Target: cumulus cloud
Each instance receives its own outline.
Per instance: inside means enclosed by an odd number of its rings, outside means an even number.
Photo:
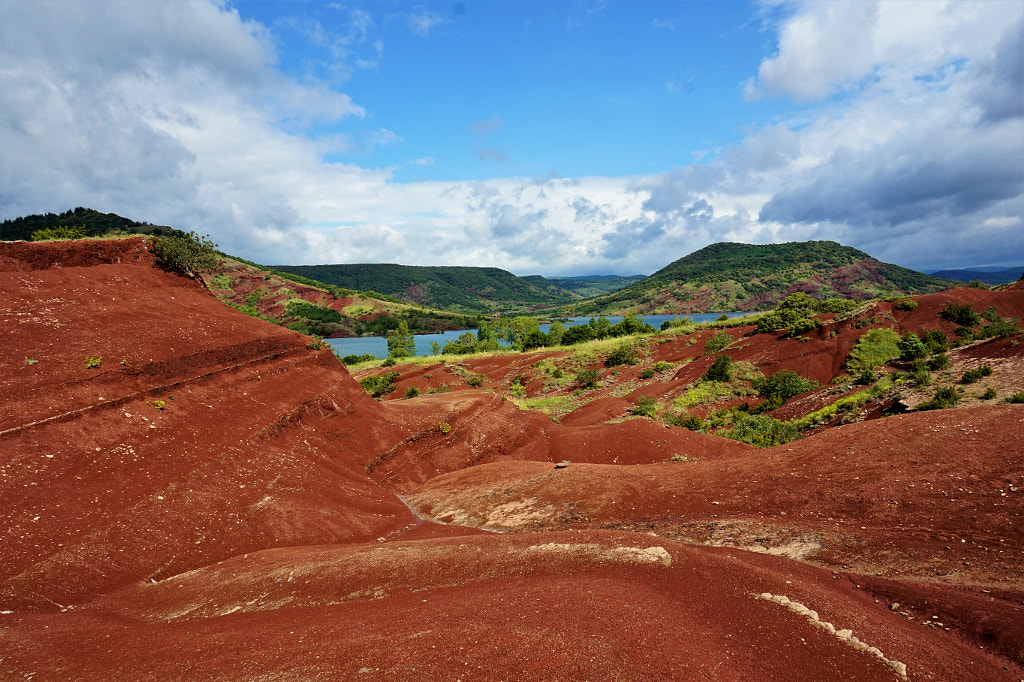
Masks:
[[[210,234],[225,250],[266,263],[385,262],[497,266],[522,274],[649,273],[713,241],[758,242],[831,238],[910,267],[999,264],[1024,252],[1020,229],[1024,221],[1023,11],[1018,2],[785,3],[786,13],[772,29],[779,43],[743,87],[751,97],[784,97],[804,102],[794,115],[748,131],[743,140],[698,163],[640,177],[496,178],[484,181],[398,183],[391,168],[371,169],[333,158],[403,143],[403,130],[346,133],[343,124],[373,114],[339,90],[333,76],[289,78],[281,70],[272,28],[245,21],[230,7],[215,2],[33,3],[0,0],[0,150],[0,218],[84,206]],[[372,17],[341,6],[345,24],[318,35],[342,62],[356,60],[353,44],[379,50]],[[472,149],[485,161],[505,158],[491,143],[503,130],[497,116],[471,126]],[[319,136],[309,131],[325,121],[338,132]],[[430,156],[406,162],[430,165]],[[437,27],[427,15],[424,32]]]

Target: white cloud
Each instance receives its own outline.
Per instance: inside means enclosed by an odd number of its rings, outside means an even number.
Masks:
[[[323,79],[288,79],[278,70],[274,38],[265,27],[242,21],[236,12],[213,2],[34,3],[0,0],[0,149],[0,218],[84,206],[210,234],[225,250],[266,263],[383,262],[498,266],[522,274],[648,273],[715,240],[770,241],[834,238],[892,262],[922,267],[1000,262],[993,254],[1024,254],[1019,227],[1024,221],[1024,115],[1021,106],[1022,7],[1016,3],[916,3],[796,4],[780,26],[778,52],[764,61],[748,89],[754,94],[829,99],[758,130],[703,162],[647,177],[501,178],[484,181],[398,183],[390,170],[324,162],[324,154],[402,144],[403,131],[379,129],[361,136],[340,132],[315,138],[309,132],[315,122],[344,122],[371,113]],[[476,153],[498,161],[490,136],[501,132],[501,118],[491,117],[472,128]],[[372,44],[372,17],[352,15],[353,33],[341,39],[322,33],[322,39],[335,45]],[[407,164],[434,163],[426,156]]]

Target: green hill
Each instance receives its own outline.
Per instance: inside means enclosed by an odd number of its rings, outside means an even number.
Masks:
[[[113,213],[104,213],[88,208],[79,207],[59,214],[50,213],[29,215],[13,219],[4,220],[0,225],[0,241],[30,240],[33,232],[43,229],[49,229],[60,226],[73,227],[83,226],[87,237],[96,237],[117,234],[170,234],[174,231],[170,228],[132,220]]]
[[[577,276],[571,277],[543,277],[539,275],[521,277],[526,281],[542,289],[558,294],[581,300],[598,296],[616,291],[636,282],[643,280],[646,276],[640,275],[625,276],[609,275]]]
[[[949,288],[953,283],[912,270],[881,262],[861,251],[829,240],[761,245],[722,242],[710,245],[671,263],[644,280],[612,293],[571,306],[569,311],[578,314],[617,314],[627,311],[637,311],[649,314],[685,312],[719,312],[737,310],[750,311],[771,309],[790,294],[799,291],[816,298],[875,298],[895,295],[922,294]]]
[[[391,264],[336,264],[304,266],[272,266],[275,270],[292,273],[340,287],[382,293],[408,303],[449,310],[482,314],[497,312],[510,313],[525,312],[562,305],[577,298],[568,293],[543,287],[499,268],[442,266],[410,266]]]

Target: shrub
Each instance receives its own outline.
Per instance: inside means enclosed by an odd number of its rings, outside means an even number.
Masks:
[[[931,375],[923,368],[914,371],[911,373],[910,378],[917,386],[927,386],[932,384],[933,382]]]
[[[724,331],[717,331],[706,341],[704,349],[704,355],[709,355],[724,349],[733,341],[732,335]]]
[[[396,366],[397,362],[394,356],[390,356],[386,358],[382,364],[383,367],[389,367]]]
[[[993,388],[989,387],[981,394],[980,398],[985,400],[989,400],[994,399],[997,395],[996,391]]]
[[[981,323],[981,317],[975,312],[970,304],[957,304],[947,300],[944,310],[939,313],[940,317],[963,327],[974,327]]]
[[[861,373],[883,365],[890,360],[900,356],[900,351],[899,347],[900,337],[890,329],[872,329],[862,335],[846,359],[846,365],[853,373]]]
[[[909,361],[925,357],[929,354],[926,346],[917,335],[912,332],[907,332],[901,338],[897,345],[900,352],[900,360]]]
[[[1024,392],[1018,392],[1006,398],[1004,402],[1011,404],[1024,404]]]
[[[720,355],[701,378],[707,381],[729,382],[732,380],[731,369],[732,360],[730,356],[726,355]]]
[[[694,414],[690,414],[682,421],[681,426],[692,431],[701,431],[704,427],[704,423],[700,416]]]
[[[778,407],[794,396],[818,387],[818,382],[804,378],[792,370],[782,370],[757,383],[756,388],[762,400],[760,411],[766,411]]]
[[[931,371],[938,371],[948,369],[950,365],[949,357],[944,353],[939,353],[929,358],[926,364],[927,368]]]
[[[631,342],[626,341],[617,346],[608,357],[605,362],[607,366],[611,367],[629,364],[630,365],[636,365],[639,361],[636,355],[635,350]]]
[[[675,366],[673,364],[665,361],[657,361],[653,366],[654,372],[663,372],[671,369]]]
[[[87,368],[97,368],[101,366],[102,361],[102,357],[87,357],[85,360],[85,364]]]
[[[466,379],[467,384],[473,387],[480,387],[484,383],[485,377],[481,374],[473,374]]]
[[[641,379],[648,379],[654,377],[656,373],[653,368],[645,368],[640,372],[639,377]]]
[[[359,364],[359,363],[371,361],[377,359],[375,355],[371,354],[364,354],[358,355],[352,354],[339,358],[342,364],[347,365]]]
[[[396,389],[395,380],[399,377],[399,372],[389,372],[381,375],[371,376],[365,377],[359,381],[361,387],[375,399],[392,392]]]
[[[753,445],[760,448],[764,448],[782,444],[795,440],[800,435],[794,425],[762,415],[744,415],[729,429],[718,433],[718,435]]]
[[[594,369],[584,369],[577,373],[574,380],[579,386],[586,388],[592,388],[596,387],[600,378],[600,373]]]
[[[327,323],[338,323],[342,318],[341,313],[335,310],[299,299],[288,301],[285,308],[285,314],[292,317],[297,317],[310,320]]]
[[[942,353],[948,349],[948,338],[943,331],[936,329],[926,331],[921,339],[927,348],[929,354]]]
[[[991,375],[993,371],[990,365],[984,364],[979,367],[965,372],[963,373],[961,380],[961,384],[968,384],[976,382],[983,378]]]
[[[912,299],[902,299],[897,301],[894,307],[898,310],[905,311],[912,311],[918,307],[918,302]]]
[[[70,240],[81,239],[87,237],[87,232],[84,225],[78,226],[57,226],[50,228],[45,228],[32,232],[31,237],[31,241],[36,242],[54,240]]]
[[[409,386],[405,392],[405,398],[412,398],[416,397],[420,395],[420,391],[417,387],[413,386]]]
[[[655,398],[652,396],[644,395],[646,396],[641,396],[637,404],[632,410],[632,414],[642,416],[654,418],[657,413],[657,404]]]
[[[955,387],[944,386],[937,389],[933,399],[919,405],[917,409],[922,410],[946,409],[954,406],[959,400],[961,396]]]
[[[1016,319],[1006,319],[998,318],[989,324],[982,327],[978,333],[978,338],[983,338],[998,337],[1003,338],[1018,334],[1020,330]]]
[[[214,266],[218,260],[215,251],[218,245],[209,240],[209,235],[201,236],[193,231],[172,236],[156,237],[152,238],[153,250],[157,264],[166,269],[183,273],[189,277],[193,277],[198,273]]]

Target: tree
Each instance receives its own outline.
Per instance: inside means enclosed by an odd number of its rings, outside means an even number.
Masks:
[[[703,376],[702,378],[707,381],[728,382],[732,380],[730,367],[732,361],[730,356],[726,355],[719,355]]]
[[[387,343],[390,357],[407,357],[415,354],[415,340],[409,329],[407,321],[403,320],[399,323],[397,330],[388,336]]]
[[[928,348],[914,332],[907,332],[902,337],[897,345],[900,352],[900,359],[907,361],[911,361],[917,359],[926,357],[928,354]]]
[[[153,238],[153,250],[157,263],[166,269],[179,271],[189,277],[194,277],[200,272],[210,268],[217,263],[216,244],[209,240],[209,235],[200,236],[195,231],[168,236]]]
[[[554,320],[551,324],[547,336],[549,346],[556,346],[561,344],[565,332],[565,328],[563,324],[560,320]]]

